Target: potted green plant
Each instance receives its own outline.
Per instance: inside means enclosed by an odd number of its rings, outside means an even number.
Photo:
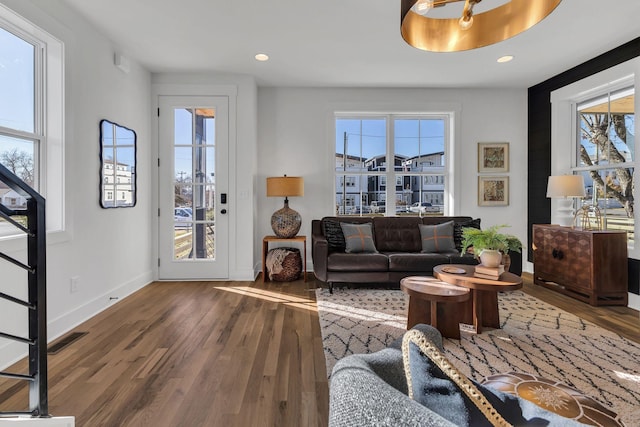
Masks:
[[[480,230],[475,228],[462,228],[462,254],[466,253],[470,247],[473,247],[473,253],[476,258],[480,258],[482,264],[492,267],[497,267],[502,261],[507,271],[510,263],[509,251],[520,252],[522,247],[521,241],[515,236],[510,234],[500,233],[499,230],[509,226],[505,225],[494,225],[484,230]]]

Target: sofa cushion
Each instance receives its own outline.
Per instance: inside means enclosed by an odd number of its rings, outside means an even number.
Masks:
[[[374,217],[373,219],[376,247],[379,252],[419,252],[422,248],[420,233],[418,226],[421,222],[421,218],[417,217]]]
[[[479,384],[469,379],[457,370],[444,355],[442,351],[421,332],[414,329],[404,334],[402,346],[403,360],[406,377],[409,397],[458,426],[507,426],[511,425],[564,426],[583,425],[570,419],[559,416],[521,398]]]
[[[335,219],[327,218],[323,218],[322,222],[323,232],[324,235],[327,240],[329,251],[345,251],[346,245],[344,235],[339,221]]]
[[[426,225],[420,224],[419,228],[421,236],[422,246],[422,253],[432,253],[449,252],[455,250],[453,235],[454,221],[449,221],[444,223],[436,225]]]
[[[450,263],[448,256],[444,254],[432,253],[387,253],[389,260],[389,271],[414,272],[428,272],[433,271],[433,267],[438,265]]]
[[[371,224],[355,224],[341,223],[341,225],[346,245],[345,250],[346,253],[377,253],[376,247],[373,239],[372,226]]]
[[[335,272],[387,272],[389,268],[389,260],[386,255],[379,253],[361,253],[351,254],[335,252],[328,256],[327,263],[327,270]]]
[[[477,218],[472,220],[464,222],[454,222],[454,239],[455,247],[459,253],[462,249],[462,243],[463,239],[462,234],[462,228],[472,228],[481,229],[481,224],[480,226],[481,218]]]

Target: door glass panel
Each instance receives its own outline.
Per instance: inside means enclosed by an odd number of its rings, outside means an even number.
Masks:
[[[215,183],[215,125],[214,110],[210,108],[181,108],[174,111],[175,128],[174,143],[174,259],[189,261],[200,259],[215,259]]]

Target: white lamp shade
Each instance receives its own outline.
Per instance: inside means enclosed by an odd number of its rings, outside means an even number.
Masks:
[[[549,176],[548,180],[547,193],[547,198],[585,197],[585,195],[584,180],[582,175],[562,175],[558,176]]]

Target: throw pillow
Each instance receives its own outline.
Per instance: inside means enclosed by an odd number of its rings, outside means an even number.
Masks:
[[[454,251],[456,250],[453,237],[454,221],[449,221],[444,223],[435,225],[429,225],[419,224],[422,243],[422,253],[434,253]]]
[[[331,219],[326,218],[322,220],[324,235],[327,239],[329,251],[339,251],[344,252],[346,247],[344,235],[339,221]]]
[[[433,411],[458,426],[508,426],[509,424],[497,411],[473,383],[456,369],[446,358],[441,351],[420,332],[416,330],[410,330],[403,336],[402,352],[409,397]]]
[[[482,385],[525,399],[548,411],[558,414],[566,418],[573,419],[586,425],[620,427],[624,426],[618,415],[598,402],[575,389],[555,380],[547,379],[530,374],[515,372],[511,372],[504,374],[498,374],[487,377],[482,383]]]
[[[482,219],[478,218],[469,221],[458,223],[454,223],[454,236],[455,248],[459,253],[462,249],[462,228],[472,228],[481,229],[480,223]]]
[[[377,253],[372,234],[372,227],[371,223],[359,224],[340,223],[343,232],[346,246],[345,248],[345,252],[350,253]]]
[[[419,330],[413,329],[405,333],[402,344],[403,363],[406,377],[409,397],[458,426],[519,426],[523,425],[534,426],[582,426],[583,424],[544,409],[524,399],[477,383],[469,379],[456,369],[432,341]]]

